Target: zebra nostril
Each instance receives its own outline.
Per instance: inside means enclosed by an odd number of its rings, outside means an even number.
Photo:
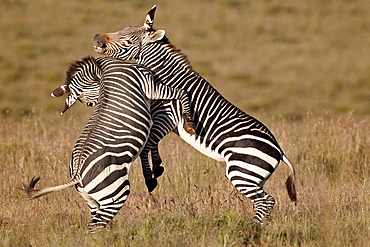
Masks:
[[[96,34],[93,38],[93,45],[99,47],[103,48],[106,47],[105,41],[104,37],[100,34]]]
[[[97,40],[101,35],[102,34],[95,34],[93,38],[93,40]]]

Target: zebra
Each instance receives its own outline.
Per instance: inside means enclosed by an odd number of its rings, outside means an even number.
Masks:
[[[284,153],[274,136],[267,127],[258,120],[242,111],[227,100],[213,87],[193,69],[187,57],[168,40],[164,30],[153,30],[154,15],[156,10],[156,5],[146,15],[143,26],[130,26],[114,33],[96,34],[93,39],[94,50],[98,53],[127,60],[135,59],[138,64],[144,65],[153,71],[163,83],[172,87],[185,89],[190,96],[194,122],[197,135],[188,135],[182,128],[182,123],[176,122],[171,122],[171,118],[165,114],[167,105],[161,105],[153,107],[152,114],[154,121],[149,139],[145,148],[140,155],[144,167],[150,166],[147,156],[151,150],[154,176],[162,174],[161,160],[158,150],[158,143],[168,132],[173,131],[188,143],[204,154],[216,160],[226,162],[226,176],[235,188],[252,201],[255,209],[253,219],[254,223],[262,223],[262,219],[267,218],[271,213],[276,200],[264,190],[263,186],[282,160],[289,167],[289,175],[286,182],[286,187],[290,199],[296,203],[297,199],[295,184],[295,168]]]
[[[89,106],[95,106],[93,113],[85,128],[75,144],[72,154],[70,169],[71,181],[58,186],[35,189],[36,184],[40,178],[32,178],[29,184],[23,184],[23,190],[31,200],[51,192],[60,190],[74,185],[77,190],[86,201],[90,209],[91,217],[88,227],[91,232],[105,227],[109,223],[122,207],[130,192],[129,172],[132,162],[136,159],[143,148],[149,136],[151,124],[150,105],[150,100],[165,99],[178,99],[181,103],[183,109],[182,113],[185,119],[189,119],[191,112],[189,106],[189,98],[184,90],[171,88],[154,80],[152,72],[143,66],[108,57],[96,58],[89,56],[71,64],[66,74],[66,84],[59,87],[53,91],[52,96],[58,97],[69,92],[64,112],[78,100]],[[84,92],[89,90],[92,94]],[[195,133],[193,129],[190,133]]]

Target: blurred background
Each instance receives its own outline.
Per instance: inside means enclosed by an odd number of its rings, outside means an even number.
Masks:
[[[48,113],[58,113],[63,107],[63,99],[54,99],[49,96],[56,87],[64,83],[65,72],[70,62],[87,55],[100,56],[93,51],[91,40],[94,34],[98,33],[118,31],[130,25],[137,26],[142,25],[147,11],[156,3],[157,9],[154,26],[157,29],[164,29],[170,41],[187,55],[193,67],[230,101],[248,113],[258,116],[263,115],[276,115],[299,120],[309,110],[315,113],[329,112],[333,115],[353,111],[356,118],[368,118],[370,110],[370,0],[342,0],[284,1],[262,0],[258,1],[246,0],[190,0],[186,1],[174,0],[129,0],[125,1],[111,0],[102,1],[94,0],[71,1],[39,0],[35,1],[21,0],[0,0],[0,28],[2,35],[0,42],[0,117],[15,117],[41,111]],[[87,111],[81,104],[76,111]]]

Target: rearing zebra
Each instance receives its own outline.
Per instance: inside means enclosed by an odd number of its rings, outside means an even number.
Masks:
[[[74,147],[70,167],[71,180],[63,185],[34,189],[39,178],[32,179],[29,185],[23,185],[23,189],[30,198],[36,198],[48,193],[66,188],[75,185],[76,189],[87,202],[91,212],[92,218],[88,226],[91,231],[104,227],[117,213],[123,205],[129,194],[130,183],[128,177],[131,164],[137,157],[143,148],[149,136],[151,124],[150,105],[149,100],[168,99],[179,99],[182,103],[184,119],[189,119],[190,112],[189,99],[184,90],[171,88],[154,80],[152,72],[141,65],[124,62],[120,59],[108,58],[97,58],[87,57],[73,63],[68,70],[66,78],[67,84],[55,89],[52,95],[60,96],[67,92],[70,93],[66,101],[65,112],[78,99],[87,105],[96,105],[94,112]],[[194,128],[188,132],[194,133]]]
[[[149,139],[145,148],[140,155],[144,168],[149,166],[147,155],[151,148],[154,175],[158,169],[161,175],[160,159],[158,151],[158,143],[168,132],[173,131],[191,145],[208,156],[217,160],[226,162],[226,175],[233,185],[243,194],[252,200],[256,209],[254,221],[259,222],[271,213],[275,200],[263,190],[263,185],[275,170],[281,159],[290,169],[290,173],[286,183],[288,193],[292,201],[296,201],[295,178],[295,169],[283,152],[275,138],[268,128],[259,121],[236,107],[228,101],[202,77],[193,70],[186,56],[171,44],[165,35],[165,30],[153,30],[153,21],[156,8],[155,6],[148,12],[143,26],[131,26],[114,33],[96,34],[93,38],[94,49],[99,53],[128,60],[133,59],[151,69],[159,78],[162,82],[169,86],[186,90],[190,96],[197,136],[191,136],[182,130],[182,123],[172,122],[170,116],[166,115],[166,105],[158,105],[151,111],[154,121]]]

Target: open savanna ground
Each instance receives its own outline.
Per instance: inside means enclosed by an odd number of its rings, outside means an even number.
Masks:
[[[274,246],[367,246],[370,242],[370,157],[370,0],[288,1],[209,0],[205,1],[158,0],[100,1],[0,0],[0,29],[2,33],[0,59],[0,246]],[[253,213],[252,203],[237,192],[225,177],[225,166],[202,155],[172,134],[162,141],[160,147],[165,173],[158,181],[160,186],[151,194],[147,193],[138,161],[133,164],[130,177],[132,192],[122,210],[108,226],[108,230],[91,235],[85,227],[90,218],[88,207],[76,191],[72,188],[31,201],[25,199],[19,188],[34,176],[41,176],[40,186],[56,185],[68,181],[71,150],[91,114],[91,110],[78,105],[61,117],[59,113],[64,104],[63,99],[53,99],[49,96],[52,90],[64,83],[65,70],[70,62],[86,55],[95,55],[90,42],[94,34],[117,31],[129,25],[142,25],[146,13],[154,4],[158,4],[154,27],[165,31],[171,41],[187,55],[194,68],[229,100],[245,111],[261,120],[270,128],[297,170],[298,205],[294,207],[290,202],[283,184],[289,172],[282,164],[264,187],[277,200],[272,217],[259,228],[250,224]]]
[[[225,177],[225,166],[202,155],[173,135],[167,136],[160,147],[166,173],[158,180],[159,186],[151,195],[147,192],[138,161],[133,164],[130,177],[132,192],[122,210],[108,226],[108,230],[91,235],[87,230],[87,223],[91,217],[86,203],[73,188],[30,201],[25,199],[19,188],[22,182],[28,182],[32,176],[41,176],[40,186],[57,185],[69,180],[68,165],[71,149],[89,114],[78,114],[71,109],[64,118],[54,114],[37,113],[19,120],[1,119],[0,179],[0,245],[9,246],[233,246],[367,246],[370,240],[370,217],[369,150],[370,146],[369,127],[365,122],[358,122],[350,115],[335,118],[328,116],[316,116],[309,113],[299,122],[281,118],[265,119],[297,168],[298,205],[293,207],[283,186],[289,171],[284,165],[280,166],[264,187],[277,201],[272,217],[258,229],[251,224],[253,213],[252,203],[237,192]]]

